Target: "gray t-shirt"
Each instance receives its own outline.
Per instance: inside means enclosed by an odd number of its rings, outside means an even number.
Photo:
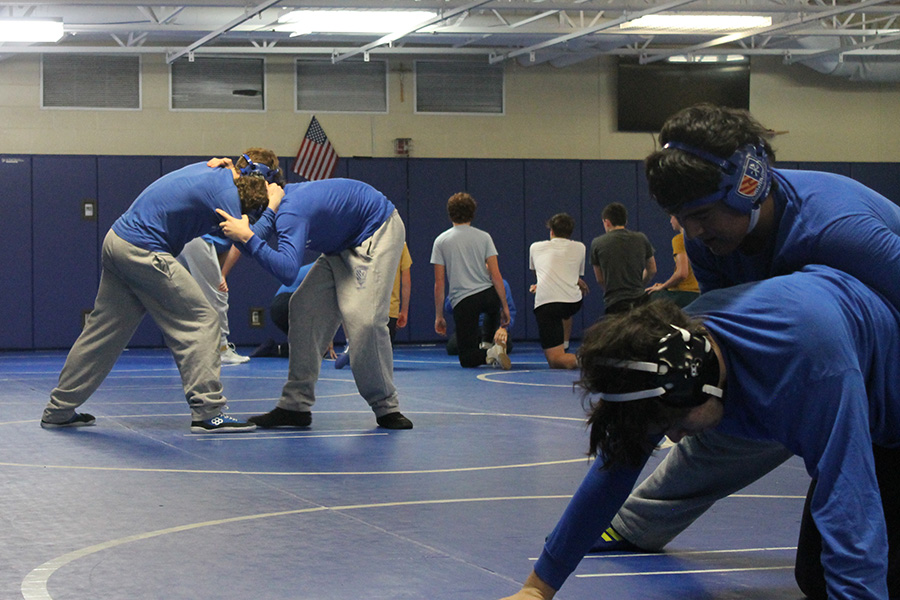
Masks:
[[[614,229],[594,239],[591,245],[591,264],[600,268],[604,283],[604,303],[609,307],[621,301],[637,299],[645,293],[643,274],[647,261],[654,256],[654,249],[648,239],[643,233],[630,231],[626,229]]]
[[[498,254],[491,237],[488,233],[468,225],[455,225],[438,236],[434,241],[431,259],[432,264],[444,265],[449,285],[448,298],[453,308],[460,300],[494,286],[487,269],[486,264],[487,258]]]

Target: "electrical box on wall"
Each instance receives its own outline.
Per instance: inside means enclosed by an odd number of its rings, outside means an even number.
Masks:
[[[249,315],[249,323],[250,327],[259,328],[264,327],[264,315],[265,309],[258,307],[251,307]]]
[[[97,205],[95,200],[86,199],[82,201],[82,208],[81,215],[83,220],[90,221],[97,221]]]

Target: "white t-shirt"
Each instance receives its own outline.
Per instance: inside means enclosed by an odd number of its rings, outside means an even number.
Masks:
[[[537,279],[537,286],[535,298],[535,308],[547,303],[560,302],[568,303],[577,302],[583,298],[577,280],[584,275],[586,248],[583,243],[565,238],[551,238],[553,239],[532,243],[529,253],[530,269],[535,271]]]

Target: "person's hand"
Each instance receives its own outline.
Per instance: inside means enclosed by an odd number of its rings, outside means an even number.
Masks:
[[[284,196],[284,189],[275,183],[267,183],[268,206],[273,212],[277,212],[277,211]]]
[[[408,316],[406,312],[400,312],[400,313],[397,319],[396,326],[399,330],[405,327],[408,321]]]
[[[521,590],[513,595],[500,600],[551,600],[555,595],[556,591],[543,581],[533,571],[526,580]]]
[[[213,168],[229,168],[233,167],[233,162],[231,158],[212,158],[207,161],[207,166]]]
[[[326,352],[326,356],[331,359],[334,360],[338,357],[334,349],[334,345],[332,340],[332,342],[330,342]]]
[[[225,277],[222,277],[221,281],[218,286],[218,290],[223,293],[228,293],[228,288],[227,283]]]
[[[501,344],[506,346],[508,339],[508,331],[505,327],[501,327],[497,329],[494,335],[493,340],[495,344]]]
[[[580,290],[583,297],[589,294],[590,290],[587,284],[583,279],[579,278],[577,284]]]
[[[537,590],[533,588],[524,588],[512,596],[509,596],[499,600],[547,600],[551,597],[546,597]]]
[[[661,283],[657,283],[645,289],[646,292],[651,293],[659,291],[663,289],[662,285]]]
[[[234,217],[230,215],[222,209],[216,209],[216,211],[224,220],[220,222],[220,226],[224,234],[231,240],[245,243],[254,235],[249,226],[249,220],[247,215],[242,215],[240,219]]]
[[[442,317],[438,317],[435,321],[435,332],[442,336],[446,336],[447,328],[445,319]]]
[[[536,293],[537,285],[538,284],[532,284],[529,289],[529,292],[533,294]]]

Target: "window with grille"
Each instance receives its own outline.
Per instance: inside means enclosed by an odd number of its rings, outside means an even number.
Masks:
[[[41,72],[42,108],[141,109],[140,55],[105,55],[71,54],[42,54]]]
[[[490,65],[485,62],[463,61],[415,61],[416,113],[451,113],[502,114],[504,110],[504,74],[502,65]]]
[[[265,62],[263,58],[194,57],[193,61],[182,57],[171,64],[171,105],[172,109],[265,111]]]
[[[347,60],[333,63],[329,60],[318,60],[298,59],[296,63],[296,107],[298,111],[367,112],[387,113],[387,61]]]

